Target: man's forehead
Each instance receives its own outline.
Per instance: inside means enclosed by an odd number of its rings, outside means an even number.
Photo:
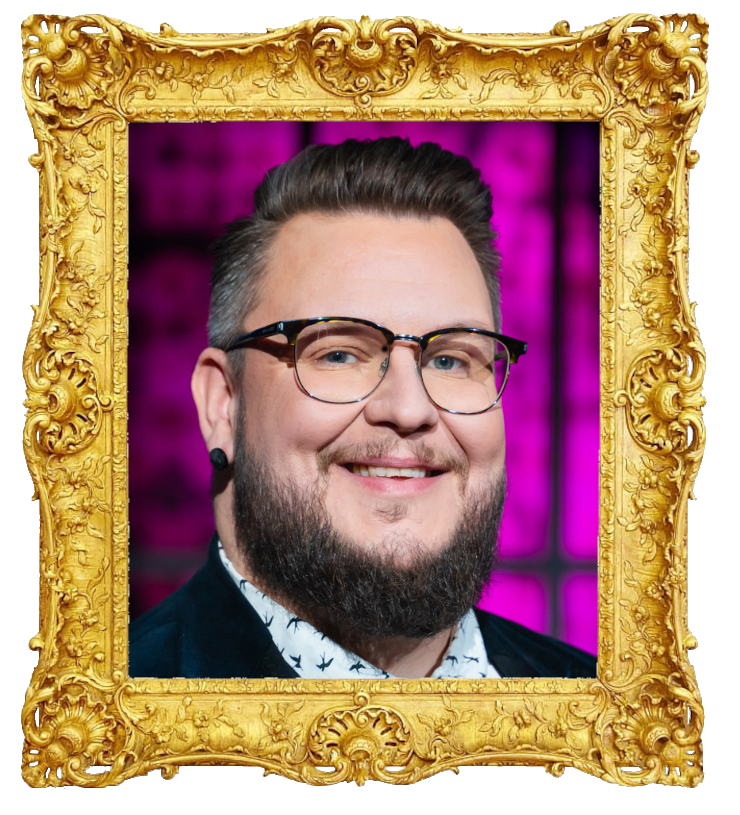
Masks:
[[[446,317],[446,324],[456,321],[470,325],[472,319],[485,324],[480,327],[492,327],[491,305],[483,275],[473,252],[463,235],[448,219],[392,216],[363,213],[340,214],[306,213],[294,217],[281,227],[269,251],[258,312],[281,310],[274,320],[334,315],[368,316],[377,309],[378,322],[396,314],[399,318],[415,316],[422,320],[426,312],[431,319]]]

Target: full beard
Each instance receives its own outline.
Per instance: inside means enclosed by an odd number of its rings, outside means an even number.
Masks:
[[[459,521],[446,545],[429,553],[423,542],[401,533],[391,533],[374,549],[363,548],[335,528],[325,508],[320,482],[305,490],[275,475],[244,442],[241,420],[237,425],[233,472],[234,512],[237,544],[259,588],[337,641],[365,638],[383,639],[393,637],[428,638],[452,628],[479,599],[495,565],[498,535],[506,491],[505,473],[475,494],[464,494]],[[403,565],[398,564],[397,552],[403,551]]]

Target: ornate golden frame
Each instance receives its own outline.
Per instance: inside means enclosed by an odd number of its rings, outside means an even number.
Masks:
[[[616,783],[696,785],[701,779],[702,705],[687,651],[696,646],[686,622],[686,513],[704,445],[701,386],[706,362],[687,291],[688,171],[699,159],[689,146],[706,98],[707,23],[697,15],[659,17],[634,14],[572,33],[564,21],[542,35],[467,35],[412,18],[374,21],[319,18],[261,35],[181,35],[165,24],[157,35],[105,17],[30,16],[23,24],[23,92],[39,150],[30,160],[40,173],[40,293],[24,358],[28,415],[23,442],[41,513],[40,630],[30,645],[40,653],[24,706],[23,776],[30,785],[106,786],[158,768],[168,778],[184,764],[254,765],[313,785],[372,779],[405,784],[467,764],[539,764],[557,776],[569,765]],[[127,122],[282,119],[599,120],[601,129],[601,396],[598,680],[157,680],[128,678],[127,333]]]

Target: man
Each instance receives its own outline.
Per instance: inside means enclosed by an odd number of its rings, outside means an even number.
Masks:
[[[214,468],[215,533],[206,566],[185,586],[131,625],[130,672],[132,676],[362,678],[406,677],[595,676],[595,659],[576,649],[474,608],[491,573],[505,494],[505,446],[502,395],[511,364],[526,351],[525,343],[500,334],[498,258],[492,246],[490,191],[467,160],[427,143],[415,148],[400,138],[312,147],[268,173],[255,194],[255,215],[231,224],[215,249],[208,347],[198,359],[192,383],[201,428]]]

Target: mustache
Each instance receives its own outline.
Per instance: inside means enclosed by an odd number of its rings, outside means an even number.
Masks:
[[[339,464],[371,458],[379,458],[399,454],[411,455],[429,469],[438,469],[451,471],[461,476],[463,483],[467,482],[469,471],[469,464],[466,457],[436,450],[424,439],[409,439],[401,443],[395,438],[382,438],[360,443],[346,443],[334,442],[321,449],[317,455],[319,473],[324,477],[332,464]]]

